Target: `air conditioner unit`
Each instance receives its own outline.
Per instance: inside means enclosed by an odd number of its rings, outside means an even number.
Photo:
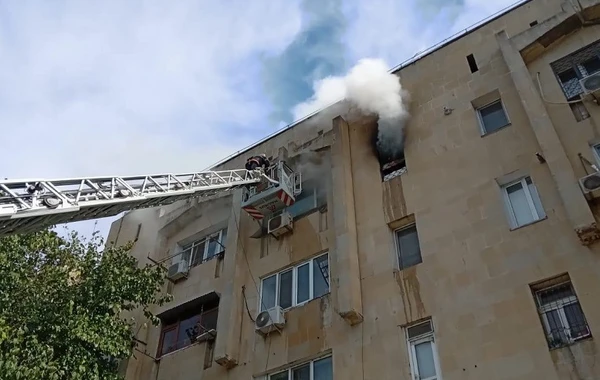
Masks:
[[[174,263],[169,267],[167,276],[171,281],[175,282],[182,279],[187,277],[189,270],[189,265],[186,260],[182,260]]]
[[[586,194],[587,194],[595,191],[600,189],[600,172],[596,172],[579,179],[579,183],[585,195]]]
[[[277,306],[264,311],[263,311],[256,316],[255,325],[256,332],[266,335],[274,331],[278,331],[285,326],[285,317],[282,307]]]
[[[591,94],[595,96],[600,95],[600,72],[596,73],[588,76],[580,80],[580,84],[582,88],[586,94]]]
[[[292,231],[293,229],[293,219],[291,215],[287,212],[283,212],[276,216],[275,216],[268,220],[268,233],[277,238],[280,236]]]

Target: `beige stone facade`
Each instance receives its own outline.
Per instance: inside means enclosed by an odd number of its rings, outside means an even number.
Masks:
[[[268,376],[309,363],[306,379],[325,380],[329,365],[334,379],[418,379],[455,380],[462,379],[600,379],[600,350],[595,335],[600,333],[600,235],[596,225],[599,214],[594,192],[584,195],[578,179],[593,173],[600,160],[594,145],[600,143],[600,106],[593,94],[583,95],[576,81],[600,69],[600,0],[531,0],[396,71],[411,98],[405,145],[406,172],[384,182],[372,142],[377,118],[348,112],[340,116],[325,110],[222,164],[221,168],[242,168],[247,155],[261,153],[284,159],[307,183],[294,211],[293,231],[277,239],[260,231],[259,224],[241,209],[242,195],[240,190],[203,202],[189,201],[158,209],[134,211],[114,223],[108,239],[119,244],[137,238],[133,253],[142,262],[161,261],[166,266],[191,243],[193,265],[186,278],[163,287],[175,300],[155,310],[174,331],[162,334],[165,326],[153,327],[137,316],[138,347],[124,369],[129,380],[248,379]],[[213,310],[218,303],[218,315],[207,313],[206,321],[217,333],[195,342],[166,341],[185,330],[177,313]],[[265,337],[254,330],[259,309],[276,303],[285,306],[285,325]],[[224,251],[202,245],[208,235],[223,242]]]

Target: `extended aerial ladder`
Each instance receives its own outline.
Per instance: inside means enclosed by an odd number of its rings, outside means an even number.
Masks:
[[[255,186],[262,183],[279,184],[276,180],[271,179],[261,170],[250,171],[243,169],[236,170],[208,171],[195,173],[108,177],[88,177],[52,180],[41,179],[21,180],[0,180],[0,236],[16,233],[26,233],[36,231],[53,225],[113,216],[129,210],[159,206],[190,198],[206,197],[241,187]]]

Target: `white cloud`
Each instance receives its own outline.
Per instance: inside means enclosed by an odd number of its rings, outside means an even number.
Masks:
[[[268,106],[260,101],[255,54],[279,52],[289,44],[300,28],[300,13],[298,1],[273,2],[268,0],[248,2],[237,0],[222,2],[196,1],[65,1],[54,2],[13,2],[0,6],[3,24],[0,28],[0,122],[3,158],[0,162],[0,177],[21,178],[135,174],[200,170],[254,141],[268,131],[266,121]],[[85,234],[91,234],[93,222],[72,225]],[[110,219],[99,220],[99,229],[106,233]]]
[[[216,2],[181,1],[177,2],[147,1],[131,1],[38,3],[29,6],[20,2],[3,9],[9,22],[0,31],[0,125],[3,135],[10,137],[3,143],[3,160],[0,164],[0,175],[11,177],[41,177],[71,175],[123,174],[143,172],[199,170],[255,139],[251,133],[264,127],[266,108],[255,96],[256,86],[252,73],[252,59],[255,54],[282,50],[300,29],[300,15],[297,2],[271,2],[249,3],[240,1]],[[229,125],[244,133],[227,135]]]

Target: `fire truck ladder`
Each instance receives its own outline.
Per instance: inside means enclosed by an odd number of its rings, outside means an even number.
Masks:
[[[48,180],[43,179],[23,180],[0,180],[0,236],[16,233],[26,233],[36,231],[54,225],[117,215],[125,211],[168,204],[181,200],[197,197],[205,197],[224,192],[246,185],[256,184],[265,181],[274,182],[260,170],[252,171],[241,169],[237,170],[209,171],[195,173],[147,175],[122,177],[94,177]]]

